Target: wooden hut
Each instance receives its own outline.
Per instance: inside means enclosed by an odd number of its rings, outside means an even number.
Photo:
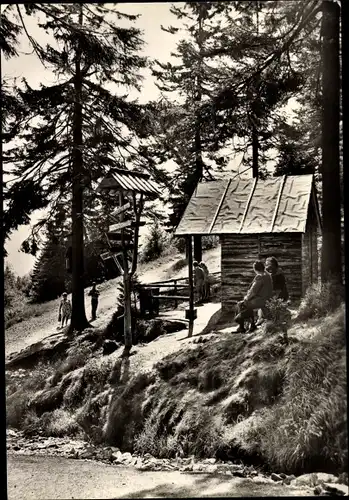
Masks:
[[[252,267],[253,262],[258,259],[264,260],[267,256],[276,256],[286,277],[291,299],[299,299],[307,287],[318,278],[318,261],[317,238],[321,225],[313,175],[274,177],[266,180],[254,179],[228,179],[199,183],[175,232],[175,236],[219,235],[221,244],[221,265],[222,309],[226,311],[231,309],[245,294],[254,275]]]

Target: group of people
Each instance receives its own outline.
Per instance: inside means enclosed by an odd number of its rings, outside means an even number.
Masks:
[[[201,304],[204,300],[209,299],[210,293],[209,271],[206,264],[202,260],[199,264],[196,260],[193,262],[194,278],[194,288],[195,286],[197,304]]]
[[[257,261],[253,264],[253,268],[256,275],[249,288],[244,299],[237,304],[237,313],[235,320],[239,326],[237,332],[246,333],[245,322],[250,321],[249,333],[255,331],[259,323],[261,323],[267,313],[266,305],[267,301],[274,297],[286,301],[289,299],[285,276],[279,267],[278,260],[274,257],[270,257],[266,259],[265,265],[262,261]],[[256,309],[259,313],[259,318],[256,323],[254,312]]]
[[[68,320],[71,318],[72,306],[70,300],[68,300],[67,292],[63,292],[62,297],[59,308],[58,322],[61,322],[61,328],[68,324]],[[91,320],[96,320],[96,314],[98,306],[99,295],[100,293],[96,287],[96,283],[94,282],[91,289],[88,294],[91,298]]]

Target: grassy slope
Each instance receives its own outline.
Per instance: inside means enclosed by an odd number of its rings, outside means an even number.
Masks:
[[[325,304],[333,295],[315,291],[306,304],[309,312],[312,307],[321,317],[295,322],[289,330],[289,343],[285,344],[283,336],[263,333],[241,336],[223,332],[214,336],[206,344],[186,344],[181,350],[174,337],[162,338],[164,345],[171,342],[171,354],[162,360],[158,342],[149,344],[151,360],[158,362],[149,372],[149,359],[137,354],[129,361],[122,361],[114,355],[101,357],[100,352],[92,352],[91,345],[78,339],[63,360],[47,366],[38,366],[34,371],[25,374],[25,382],[19,385],[18,374],[9,378],[7,389],[7,416],[9,425],[20,427],[28,432],[56,435],[83,433],[96,440],[106,440],[126,450],[166,457],[191,454],[206,456],[219,455],[258,460],[278,470],[292,473],[321,470],[332,471],[347,470],[346,402],[346,352],[344,318],[344,306],[333,302],[332,309]],[[135,362],[139,373],[130,377],[130,364]]]
[[[27,304],[25,308],[25,320],[5,329],[5,337],[6,355],[22,349],[32,343],[39,341],[55,332],[58,325],[57,321],[59,304],[60,298],[46,303],[33,305]],[[173,268],[178,262],[183,260],[183,255],[172,248],[164,255],[154,262],[139,265],[138,273],[142,282],[149,282],[168,279],[174,277],[182,277],[187,275],[187,267],[183,267],[174,273]],[[116,291],[117,285],[120,281],[120,277],[100,284],[99,288],[101,292],[98,311],[98,319],[93,325],[97,327],[104,327],[108,322],[115,309],[116,301]],[[205,253],[205,259],[209,267],[212,272],[220,270],[220,247],[210,250]],[[89,306],[88,289],[85,294],[86,298],[86,308],[88,319],[90,314]]]

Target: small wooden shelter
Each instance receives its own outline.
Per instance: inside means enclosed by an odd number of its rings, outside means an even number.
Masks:
[[[254,179],[228,179],[198,183],[175,233],[176,236],[219,235],[221,244],[221,264],[222,310],[231,310],[239,299],[243,298],[254,275],[252,267],[254,261],[272,256],[277,258],[286,278],[291,299],[299,299],[307,287],[318,278],[318,259],[317,238],[321,225],[320,216],[313,175],[274,177],[266,180]]]

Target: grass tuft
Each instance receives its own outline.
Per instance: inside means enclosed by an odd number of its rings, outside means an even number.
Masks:
[[[324,283],[313,283],[307,290],[304,297],[301,302],[298,312],[297,319],[303,321],[313,318],[318,318],[325,317],[329,314],[337,309],[344,300],[344,287],[332,282],[328,282]]]

